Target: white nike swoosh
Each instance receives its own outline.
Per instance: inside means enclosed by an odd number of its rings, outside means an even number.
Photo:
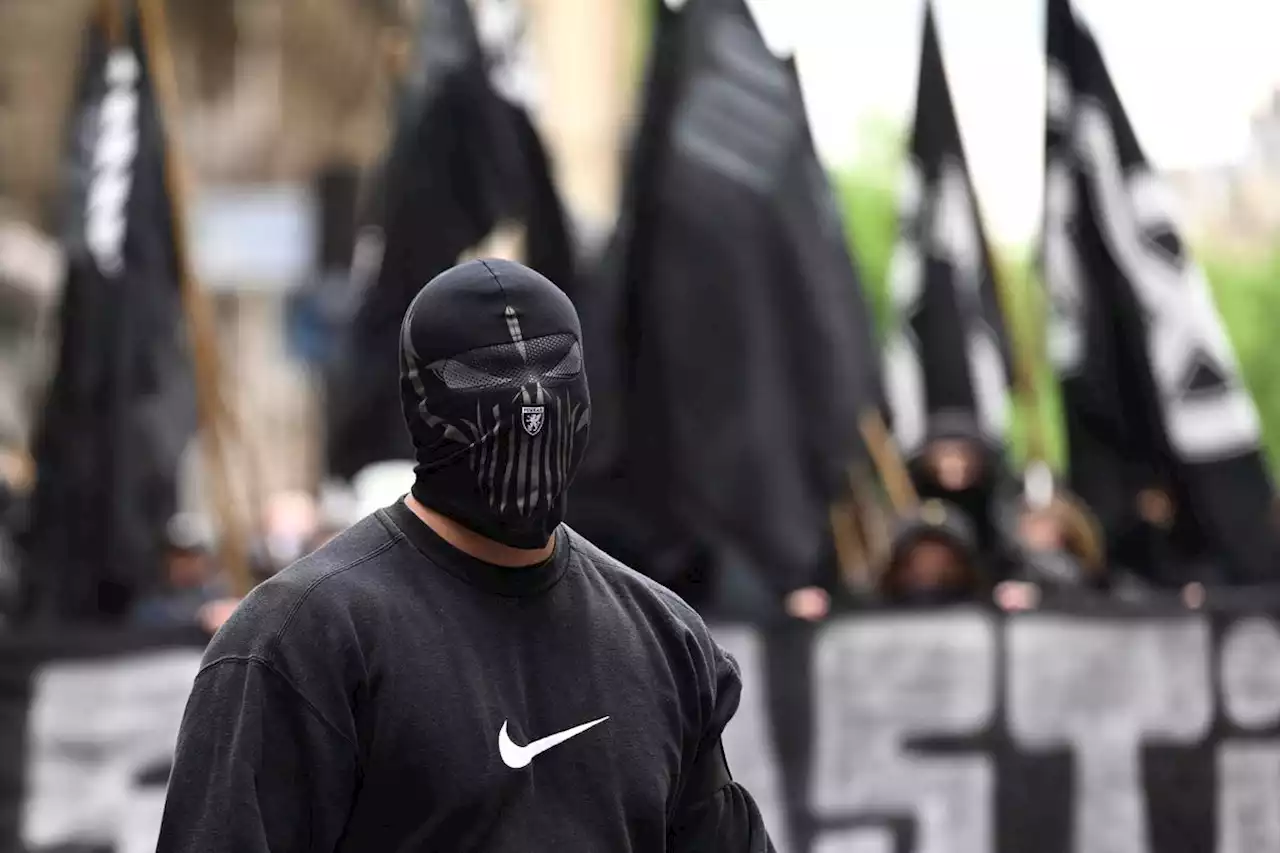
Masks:
[[[546,751],[609,719],[610,717],[606,716],[533,741],[524,746],[517,745],[510,739],[506,721],[501,727],[498,738],[499,753],[504,763],[512,769],[519,769],[528,766],[534,758]]]

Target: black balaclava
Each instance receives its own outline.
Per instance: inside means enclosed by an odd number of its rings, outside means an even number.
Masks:
[[[503,260],[476,260],[461,264],[431,279],[410,304],[402,325],[400,347],[402,407],[415,449],[416,465],[412,494],[419,502],[484,536],[516,548],[538,548],[544,546],[564,516],[567,489],[582,457],[589,433],[590,399],[582,355],[580,323],[570,299],[544,276],[520,264]]]

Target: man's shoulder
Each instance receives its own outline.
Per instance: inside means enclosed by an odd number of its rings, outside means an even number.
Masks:
[[[723,696],[728,700],[724,706],[725,713],[732,715],[741,681],[737,663],[720,645],[700,615],[676,593],[654,580],[627,566],[570,529],[570,539],[576,557],[583,562],[581,569],[609,588],[614,598],[627,599],[633,604],[632,613],[639,613],[661,645],[668,662],[679,662],[688,684],[697,686],[698,692],[714,704]]]
[[[331,634],[352,620],[352,610],[360,598],[361,568],[367,567],[396,546],[403,538],[374,514],[360,521],[327,543],[257,586],[213,639],[206,656],[207,661],[230,656],[272,659],[286,638],[310,642],[318,640],[317,631]]]
[[[709,636],[709,630],[698,613],[676,593],[649,577],[623,563],[597,546],[585,537],[565,525],[569,532],[570,542],[575,556],[582,561],[607,585],[626,592],[631,598],[648,603],[661,609],[672,621],[683,625],[696,633]]]
[[[333,586],[352,570],[374,562],[403,541],[403,534],[392,525],[383,520],[380,511],[363,518],[311,553],[303,557],[264,583],[263,587],[274,584],[294,592],[320,586]]]

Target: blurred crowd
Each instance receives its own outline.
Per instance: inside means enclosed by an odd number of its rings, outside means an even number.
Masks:
[[[1274,489],[1257,439],[1218,454],[1186,453],[1167,435],[1169,394],[1146,359],[1149,328],[1139,286],[1123,304],[1098,303],[1118,318],[1094,349],[1126,355],[1086,367],[1121,389],[1100,437],[1068,427],[1067,443],[1088,449],[1061,482],[1039,461],[1020,471],[1010,463],[1010,436],[991,431],[972,340],[1011,349],[928,4],[910,154],[936,223],[907,208],[900,219],[900,255],[927,259],[913,293],[892,293],[899,321],[886,340],[878,331],[810,132],[794,61],[774,54],[743,3],[652,4],[652,46],[616,224],[605,246],[593,245],[563,201],[532,108],[511,80],[526,59],[521,29],[508,27],[517,4],[494,1],[475,17],[423,14],[408,72],[398,78],[391,144],[376,169],[329,163],[346,181],[321,179],[316,281],[293,283],[281,332],[317,376],[325,456],[316,477],[350,478],[349,485],[273,494],[250,524],[249,580],[267,578],[408,488],[407,475],[363,495],[358,470],[407,456],[395,385],[394,343],[404,311],[422,283],[505,229],[519,232],[525,259],[565,289],[580,310],[594,405],[590,459],[570,503],[569,522],[610,552],[675,589],[709,616],[762,623],[781,618],[816,621],[849,608],[984,603],[1015,611],[1057,601],[1168,600],[1199,607],[1209,590],[1271,579],[1277,537],[1266,511]],[[174,258],[150,250],[173,239],[157,112],[135,132],[141,140],[124,247],[130,305],[103,319],[104,292],[118,284],[79,238],[65,240],[68,276],[60,316],[64,349],[44,413],[43,475],[48,489],[39,555],[51,574],[103,578],[87,595],[67,595],[73,617],[106,585],[128,586],[127,622],[138,626],[220,625],[235,604],[236,574],[214,532],[226,519],[173,511],[184,445],[195,430],[193,376],[167,369],[187,353],[174,328],[196,329],[177,284],[186,275]],[[0,615],[24,606],[17,542],[31,523],[32,459],[0,457]],[[106,61],[107,32],[100,52],[86,52],[86,86],[72,112],[87,130],[66,171],[93,174],[119,146],[97,123],[102,102],[119,97],[93,63]],[[901,480],[879,463],[851,490],[837,480],[850,459],[899,451],[852,438],[867,411],[889,420],[927,422],[926,438],[903,447]],[[59,280],[62,271],[29,261],[25,275],[0,275],[0,315],[38,339],[29,304],[55,301],[19,279]],[[911,349],[923,389],[909,407],[880,389],[884,352]],[[1070,246],[1096,283],[1133,278],[1099,243]],[[1089,492],[1092,507],[1066,488],[1090,489],[1082,472],[1107,472],[1137,447],[1149,469]],[[1240,388],[1227,359],[1208,370],[1227,404]],[[1059,30],[1085,46],[1092,43],[1061,2]],[[0,446],[41,448],[0,419]],[[1106,70],[1075,69],[1082,102]],[[101,212],[97,197],[81,186],[69,209]],[[93,370],[105,352],[124,366],[107,380]],[[158,584],[150,567],[141,565],[156,547],[164,553]],[[981,311],[959,312],[976,280]],[[1048,162],[1078,167],[1047,139]],[[122,318],[148,320],[151,341]],[[1065,392],[1078,378],[1078,364],[1059,378]],[[122,447],[134,454],[129,463],[106,464]],[[154,546],[136,531],[164,526]],[[996,380],[1008,393],[1013,369],[1002,367]],[[0,417],[29,401],[4,399]],[[1113,92],[1112,121],[1127,122]],[[58,547],[83,534],[84,549]]]
[[[1158,593],[1168,579],[1137,574],[1131,567],[1109,563],[1098,523],[1090,510],[1066,490],[1054,490],[1047,472],[1031,470],[1021,483],[1012,475],[1003,459],[961,425],[929,442],[922,453],[911,461],[911,477],[922,501],[916,511],[899,518],[893,529],[890,551],[877,587],[885,602],[904,604],[942,603],[989,598],[1008,610],[1034,607],[1044,598],[1088,598],[1104,594],[1133,601]]]
[[[201,512],[184,511],[174,515],[161,534],[162,573],[156,584],[133,603],[124,624],[147,628],[203,627],[212,634],[240,601],[234,595],[231,579],[220,559],[215,523]],[[306,492],[286,491],[270,496],[248,553],[249,567],[254,583],[262,581],[323,544],[352,522],[350,505],[338,500],[321,501]],[[23,524],[27,496],[14,488],[6,478],[0,476],[0,624],[10,623],[20,605],[21,553],[14,541]]]
[[[1087,606],[1105,601],[1201,607],[1210,588],[1226,588],[1212,558],[1167,554],[1168,560],[1153,564],[1142,559],[1149,545],[1167,537],[1172,511],[1169,496],[1156,491],[1143,495],[1133,534],[1132,562],[1124,561],[1125,547],[1109,547],[1096,516],[1077,496],[1055,484],[1048,469],[1034,467],[1021,475],[961,416],[952,416],[918,454],[906,461],[911,488],[918,497],[911,507],[895,513],[875,507],[859,507],[864,540],[853,560],[833,560],[823,582],[791,591],[778,600],[766,579],[746,576],[745,571],[732,565],[719,567],[720,578],[707,579],[691,596],[711,614],[723,613],[727,618],[769,622],[780,614],[816,622],[841,611],[880,607],[925,608],[964,604],[993,606],[1013,612],[1043,606]]]
[[[1090,509],[1064,489],[1053,490],[1048,472],[1032,471],[1022,480],[961,418],[955,418],[909,462],[911,485],[920,498],[912,509],[898,513],[863,512],[868,549],[859,555],[851,573],[835,559],[821,582],[777,596],[773,579],[750,576],[746,568],[720,564],[711,569],[688,567],[674,584],[709,616],[768,623],[780,616],[816,622],[841,612],[876,607],[924,608],[977,603],[1007,610],[1031,610],[1044,604],[1084,604],[1108,599],[1133,603],[1165,601],[1196,608],[1216,582],[1212,560],[1160,564],[1158,576],[1149,565],[1128,565],[1109,559],[1099,526]],[[198,625],[213,633],[238,604],[226,567],[221,564],[213,520],[200,513],[184,511],[174,515],[163,534],[163,575],[157,587],[135,601],[126,624],[165,628]],[[262,581],[324,544],[363,514],[398,498],[400,467],[355,488],[279,492],[268,498],[248,553],[253,582]],[[0,476],[0,606],[7,615],[18,604],[19,555],[12,538],[23,522],[24,493]],[[1143,506],[1149,536],[1159,536],[1171,513],[1167,496],[1151,493]]]

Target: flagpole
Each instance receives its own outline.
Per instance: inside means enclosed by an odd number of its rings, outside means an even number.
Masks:
[[[871,409],[862,416],[859,423],[861,433],[881,480],[884,484],[895,512],[899,515],[907,515],[919,504],[919,498],[906,466],[879,411]]]
[[[1039,335],[1020,332],[1022,324],[1017,321],[1017,313],[1011,310],[1013,303],[1006,278],[1001,272],[998,259],[992,250],[990,265],[997,305],[1009,331],[1013,394],[1015,400],[1026,416],[1026,468],[1041,462],[1047,464],[1048,444],[1045,432],[1043,399],[1035,377],[1042,355],[1030,341],[1044,340],[1044,322],[1039,310],[1030,309],[1028,321],[1039,329]]]
[[[246,595],[253,585],[248,563],[246,535],[235,507],[222,428],[227,416],[225,401],[221,392],[217,343],[210,301],[196,281],[189,253],[186,212],[189,195],[185,172],[180,163],[174,123],[178,114],[177,82],[169,40],[163,0],[137,0],[137,12],[156,97],[164,152],[165,181],[169,197],[175,257],[193,360],[198,416],[208,476],[213,488],[215,509],[222,531],[219,546],[221,561],[231,577],[236,595]]]
[[[385,28],[382,37],[384,58],[392,80],[399,86],[408,75],[409,69],[413,54],[412,36],[404,26],[390,26]]]
[[[849,589],[865,589],[873,587],[879,571],[879,559],[885,550],[874,535],[873,522],[866,516],[877,508],[877,501],[867,490],[872,476],[859,465],[850,465],[846,473],[850,496],[847,501],[835,503],[830,510],[832,530],[842,578]]]
[[[1015,349],[1015,380],[1018,396],[1022,398],[1026,407],[1026,416],[1031,420],[1027,425],[1027,466],[1037,463],[1048,464],[1048,445],[1044,420],[1045,412],[1043,392],[1036,380],[1037,371],[1046,360],[1046,354],[1043,347],[1036,347],[1034,341],[1047,341],[1047,324],[1045,315],[1032,293],[1025,296],[1034,303],[1026,313],[1030,331],[1020,335],[1015,331],[1012,336]],[[1006,318],[1013,329],[1021,328],[1005,309]],[[1002,286],[997,291],[1004,294],[1007,304],[1009,296]]]
[[[100,0],[97,11],[98,22],[110,45],[115,46],[121,44],[123,33],[123,11],[121,5],[121,0]]]
[[[846,586],[852,589],[866,585],[865,580],[869,573],[870,557],[868,548],[859,528],[858,517],[859,505],[857,496],[852,489],[848,500],[832,503],[829,508],[829,519],[840,577]],[[854,474],[850,471],[850,485],[854,483]]]

